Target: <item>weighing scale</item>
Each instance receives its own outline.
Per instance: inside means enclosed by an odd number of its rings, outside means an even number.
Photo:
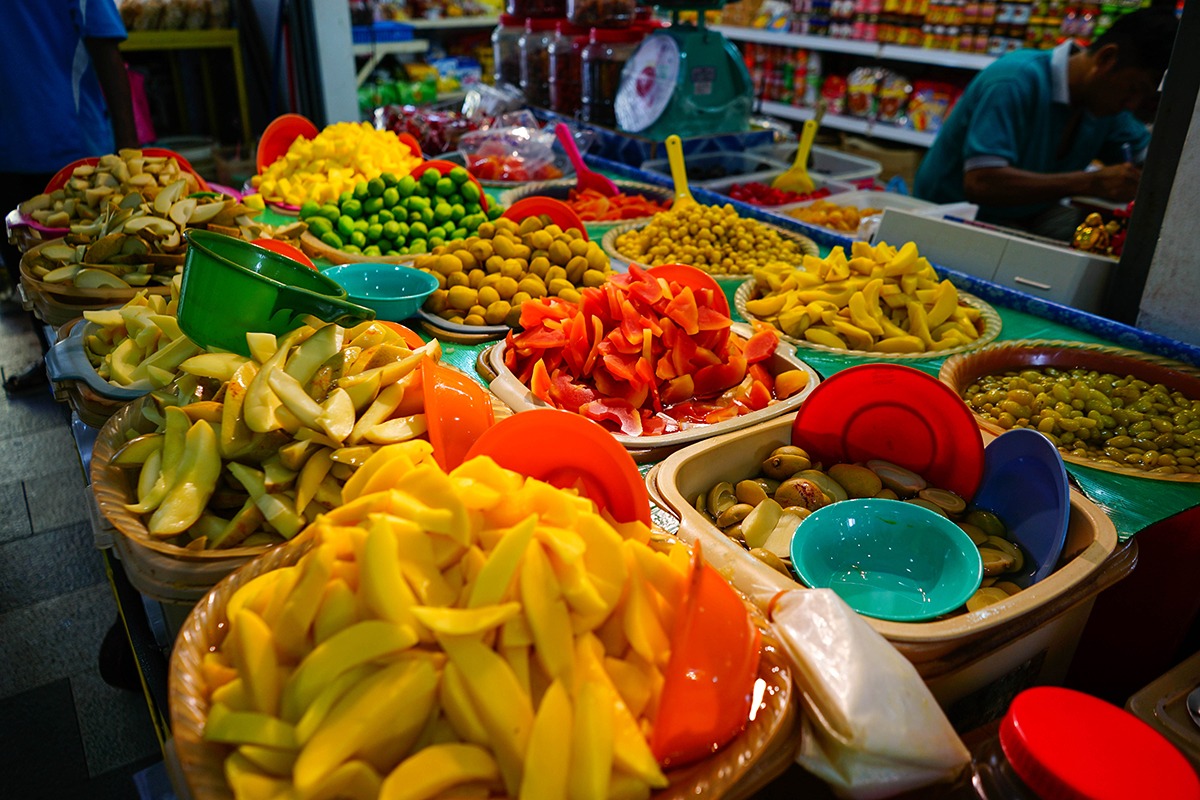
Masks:
[[[653,5],[672,10],[672,25],[648,36],[625,65],[615,103],[618,126],[622,131],[661,141],[673,133],[683,137],[747,131],[753,96],[751,78],[738,49],[721,34],[705,26],[705,10],[723,8],[726,0],[661,0]],[[697,10],[697,24],[679,22],[680,10]]]

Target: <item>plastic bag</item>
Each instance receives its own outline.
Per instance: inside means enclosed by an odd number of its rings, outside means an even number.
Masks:
[[[827,782],[838,794],[860,800],[886,797],[938,782],[954,780],[971,760],[968,752],[912,664],[830,589],[784,591],[771,606],[771,620],[788,649],[798,686],[803,690],[804,715],[798,763]]]
[[[562,177],[561,163],[565,163],[565,155],[561,162],[554,146],[556,139],[552,128],[541,129],[531,112],[524,110],[501,115],[491,128],[462,135],[458,145],[472,174],[482,180],[517,181],[545,181]],[[585,151],[595,135],[591,131],[573,132],[577,146],[581,151]]]

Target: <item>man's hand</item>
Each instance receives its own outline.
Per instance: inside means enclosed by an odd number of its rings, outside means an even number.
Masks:
[[[1141,168],[1130,163],[1123,163],[1104,167],[1092,173],[1095,184],[1094,195],[1117,202],[1128,202],[1134,200],[1142,173]]]

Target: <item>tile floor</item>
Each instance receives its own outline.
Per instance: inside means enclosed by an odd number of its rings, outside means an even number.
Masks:
[[[30,799],[124,800],[140,797],[132,776],[162,759],[144,694],[112,688],[100,677],[98,655],[104,635],[116,618],[116,606],[100,552],[95,548],[87,511],[84,476],[70,430],[68,407],[53,400],[48,389],[17,398],[0,394],[0,771],[3,797]],[[9,374],[20,371],[41,353],[27,313],[0,309],[0,369]]]

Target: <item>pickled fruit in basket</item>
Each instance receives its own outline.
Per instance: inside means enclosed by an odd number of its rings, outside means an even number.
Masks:
[[[883,242],[873,246],[865,242],[854,242],[849,260],[842,246],[835,247],[826,258],[805,255],[799,267],[774,265],[755,271],[753,297],[744,304],[748,315],[769,323],[788,336],[835,349],[891,353],[935,352],[969,344],[983,333],[980,310],[961,302],[956,287],[947,279],[940,279],[926,258],[920,257],[916,245],[910,242],[897,249]]]
[[[672,634],[690,576],[689,550],[676,540],[656,536],[641,522],[616,523],[598,514],[589,499],[499,467],[488,458],[474,458],[446,475],[433,461],[427,444],[411,442],[386,447],[361,466],[367,480],[345,488],[346,504],[318,518],[307,534],[312,544],[296,563],[254,577],[229,597],[225,636],[204,659],[205,695],[211,699],[204,731],[206,740],[229,745],[224,772],[236,797],[257,789],[329,796],[350,777],[379,797],[426,797],[458,791],[521,797],[646,796],[668,783],[648,744],[671,656]],[[748,702],[753,676],[744,685],[726,687],[730,697]]]
[[[671,200],[660,201],[632,192],[607,196],[594,189],[586,189],[581,192],[572,187],[565,202],[574,209],[585,222],[608,222],[649,217],[670,208]]]
[[[755,268],[778,262],[798,265],[803,254],[797,242],[781,236],[779,231],[753,219],[741,217],[731,205],[715,206],[688,203],[655,215],[645,227],[618,235],[615,249],[624,258],[646,265],[681,263],[691,265],[715,274],[732,275],[750,274]]]
[[[519,223],[507,218],[500,218],[480,225],[477,235],[439,247],[432,254],[418,258],[413,265],[437,277],[439,286],[426,302],[423,309],[452,323],[477,326],[490,325],[516,326],[520,319],[522,302],[554,296],[568,302],[577,302],[584,287],[602,285],[612,274],[610,260],[597,243],[586,240],[580,230],[573,228],[563,230],[545,215],[527,218]]]
[[[29,252],[23,261],[32,277],[43,282],[86,288],[130,289],[136,287],[169,284],[184,263],[186,247],[183,230],[201,228],[244,238],[298,238],[304,230],[304,223],[293,223],[276,228],[258,223],[252,218],[259,213],[239,201],[210,192],[187,194],[187,183],[181,178],[151,196],[135,190],[122,196],[111,192],[102,203],[95,219],[72,225],[68,234],[61,240],[53,240]]]
[[[145,199],[153,201],[158,193],[179,181],[184,181],[183,196],[199,191],[203,187],[196,176],[182,168],[175,158],[163,155],[149,155],[138,149],[122,149],[117,153],[100,156],[96,164],[78,164],[60,187],[35,196],[19,204],[19,210],[22,215],[50,228],[67,228],[97,220],[112,201],[120,202],[126,195],[136,191]]]
[[[377,130],[368,123],[341,122],[329,125],[312,140],[300,136],[293,141],[285,154],[259,174],[252,177],[251,182],[266,200],[298,206],[309,200],[319,203],[333,203],[343,192],[352,191],[359,182],[370,181],[387,172],[398,177],[405,176],[421,163],[421,154],[415,154],[391,131]]]
[[[632,436],[665,434],[702,424],[714,424],[762,409],[805,388],[808,375],[798,370],[772,375],[764,363],[774,354],[779,337],[766,326],[747,340],[731,332],[732,319],[718,310],[712,287],[696,291],[675,281],[662,279],[634,264],[627,273],[614,275],[606,283],[583,289],[576,301],[561,297],[525,302],[520,308],[520,331],[509,333],[504,354],[505,365],[538,398],[555,407],[584,415],[613,431]]]
[[[901,466],[877,458],[862,464],[839,463],[826,466],[813,462],[808,452],[792,444],[775,448],[762,462],[759,473],[734,483],[722,481],[694,498],[694,507],[725,534],[769,566],[791,577],[791,541],[804,519],[818,509],[843,500],[870,497],[900,500],[922,506],[954,521],[979,548],[984,570],[983,585],[965,605],[969,612],[1003,600],[1021,590],[1017,583],[1027,560],[1027,553],[1011,539],[1004,523],[992,512],[970,506],[964,498],[946,489],[929,486],[921,476]]]
[[[844,233],[853,233],[858,231],[863,219],[874,214],[879,214],[881,209],[869,208],[860,208],[848,205],[844,206],[828,200],[818,199],[810,205],[787,211],[788,215],[802,222],[827,228]]]
[[[301,328],[277,340],[270,334],[247,334],[253,358],[227,353],[201,353],[179,364],[183,376],[168,389],[152,392],[143,414],[157,427],[114,453],[114,464],[135,470],[136,500],[128,509],[146,517],[149,533],[190,549],[223,548],[275,543],[291,538],[317,514],[341,504],[343,487],[354,484],[357,467],[382,446],[415,438],[426,432],[419,366],[423,359],[440,357],[437,341],[413,349],[393,327],[370,321],[347,330],[335,325]],[[175,465],[190,458],[207,466],[217,457],[216,485],[184,486]],[[211,426],[216,437],[190,432],[200,420]],[[198,455],[185,443],[194,440],[207,448]],[[171,498],[177,498],[169,512],[159,512]]]
[[[171,284],[171,298],[139,292],[128,302],[118,309],[84,310],[83,317],[95,327],[83,339],[84,354],[101,378],[116,386],[126,387],[138,382],[148,382],[152,388],[162,388],[177,378],[179,365],[201,352],[201,348],[183,334],[175,317],[181,280],[177,275]]]
[[[481,189],[470,181],[466,170],[457,166],[444,176],[430,168],[418,180],[409,175],[399,176],[389,172],[367,181],[360,181],[333,201],[322,203],[307,201],[300,208],[299,217],[308,224],[312,234],[324,244],[344,252],[373,256],[424,254],[449,241],[464,239],[475,234],[481,225],[500,214],[502,209],[483,210]]]
[[[731,199],[757,206],[776,206],[807,201],[828,197],[832,192],[826,187],[822,187],[813,191],[805,193],[774,188],[768,184],[753,181],[742,183],[736,183],[731,186],[726,193]]]

